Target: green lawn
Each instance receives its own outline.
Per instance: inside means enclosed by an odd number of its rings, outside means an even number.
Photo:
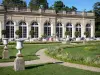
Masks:
[[[40,49],[41,49],[54,46],[59,46],[61,44],[24,44],[24,48],[22,49],[22,53],[24,57],[25,60],[31,60],[38,59],[38,57],[34,54]],[[3,46],[0,46],[0,58],[0,62],[5,62],[14,61],[16,54],[18,50],[14,48],[16,47],[12,45],[10,45],[9,47],[8,45],[9,51],[10,59],[3,59],[1,58],[2,56]]]
[[[27,70],[15,72],[13,69],[13,67],[0,68],[0,75],[100,75],[100,72],[95,72],[87,71],[79,69],[67,67],[55,64],[44,64],[40,65],[35,65],[27,66],[26,69]]]
[[[64,52],[67,52],[74,56],[81,56],[85,58],[86,57],[97,57],[95,56],[100,55],[100,44],[96,45],[90,45],[92,46],[88,45],[84,46],[79,46],[67,48],[63,49],[66,51]],[[86,46],[88,48],[92,48],[90,47],[95,48],[97,49],[92,51],[86,50],[85,51]]]

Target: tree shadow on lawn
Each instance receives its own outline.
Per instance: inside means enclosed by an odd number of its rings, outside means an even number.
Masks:
[[[16,56],[10,56],[10,59],[12,59],[16,58]]]
[[[31,69],[43,66],[53,64],[59,64],[64,62],[54,62],[56,63],[51,62],[49,63],[42,64],[30,66],[26,66],[25,69]]]
[[[41,56],[39,55],[26,55],[29,56]]]
[[[51,64],[55,64],[53,63],[45,63],[47,64],[42,64],[30,66],[26,66],[25,69],[31,69],[43,66]]]
[[[13,59],[17,57],[15,56],[10,56],[9,59]],[[0,59],[2,59],[2,56],[0,56]]]

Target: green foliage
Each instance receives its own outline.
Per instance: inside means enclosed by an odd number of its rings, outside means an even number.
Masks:
[[[29,7],[31,10],[36,9],[34,10],[39,9],[40,4],[39,6],[39,0],[30,0],[29,5]]]
[[[54,8],[56,11],[57,12],[61,10],[63,10],[61,9],[65,7],[65,6],[63,2],[61,1],[55,1],[54,6]]]
[[[96,37],[100,37],[100,33],[99,35],[98,33],[100,30],[100,2],[96,2],[93,7],[93,8],[95,15],[95,26],[96,24],[95,29],[97,33],[96,33]]]
[[[38,10],[41,5],[43,5],[43,8],[46,9],[48,8],[48,5],[47,0],[31,0],[29,3],[29,7],[31,10],[36,9],[34,10]]]
[[[74,6],[72,6],[71,10],[73,11],[77,11],[77,8]]]
[[[75,33],[76,38],[77,36],[78,38],[81,34],[81,32],[77,31]]]
[[[1,31],[2,35],[6,35],[7,33],[7,31],[5,30],[3,30]]]
[[[89,51],[93,51],[97,50],[96,46],[91,46],[90,47],[86,47],[83,49]]]
[[[26,2],[22,0],[3,0],[2,3],[5,7],[9,8],[10,7],[14,7],[12,8],[16,7],[20,8],[27,7]]]
[[[19,36],[22,34],[21,30],[16,30],[15,34]]]
[[[56,47],[50,48],[49,48],[47,52],[46,50],[46,54],[47,54],[52,57],[66,62],[66,61],[69,62],[84,64],[94,66],[100,67],[99,65],[100,63],[100,54],[99,57],[96,57],[96,55],[93,55],[100,52],[96,46],[98,45],[91,45],[91,47],[89,42],[89,46],[85,45],[77,45],[71,46],[73,45],[63,47],[63,46]],[[89,51],[85,51],[85,49],[87,50]],[[79,47],[79,51],[78,49]]]
[[[88,37],[90,36],[90,33],[86,31],[85,33],[84,31],[84,36],[85,34],[87,38]]]
[[[66,31],[65,34],[65,36],[70,35],[71,35],[71,32],[70,31]]]
[[[45,34],[40,36],[43,38],[46,38],[48,36]]]
[[[96,37],[100,37],[100,31],[96,31],[95,34]]]
[[[29,34],[31,35],[31,37],[35,34],[34,30],[31,30]]]

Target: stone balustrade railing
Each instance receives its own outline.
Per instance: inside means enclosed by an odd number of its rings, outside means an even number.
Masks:
[[[46,13],[51,14],[55,14],[57,13],[55,12],[57,11],[48,9],[44,10],[43,9],[35,10],[31,10],[28,8],[19,9],[17,8],[11,8],[7,9],[7,11],[20,12],[27,12],[40,13]],[[94,16],[96,15],[92,12],[93,13],[85,12],[80,12],[76,11],[75,13],[75,11],[71,12],[61,11],[60,10],[57,14],[68,15],[74,15],[87,16]],[[3,6],[0,6],[0,7],[1,12],[4,8]]]

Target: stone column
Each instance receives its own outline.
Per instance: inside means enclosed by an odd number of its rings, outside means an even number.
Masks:
[[[95,21],[93,19],[91,22],[91,37],[95,37]]]
[[[2,37],[2,32],[1,34],[2,30],[2,24],[0,20],[0,40]]]
[[[76,32],[75,24],[72,24],[72,38],[75,38],[75,30]]]
[[[27,22],[26,25],[27,23],[27,38],[31,38],[30,34],[29,34],[31,30],[31,24],[30,26]]]
[[[19,26],[17,21],[15,22],[14,23],[14,37],[15,39],[18,38],[18,34],[17,36],[15,32],[17,31],[15,30],[19,30]]]
[[[51,24],[51,36],[56,35],[56,18],[52,18],[51,20],[50,18]]]
[[[66,29],[65,24],[62,24],[63,28],[62,26],[62,30],[63,38],[67,37],[65,35]]]
[[[39,37],[40,39],[41,35],[44,35],[44,25],[42,19],[42,17],[40,17],[39,28]]]
[[[83,18],[83,23],[81,25],[81,37],[84,37],[84,33],[86,29],[86,23]]]
[[[4,26],[5,26],[3,22],[0,21],[0,38],[4,38],[4,35],[2,35],[2,30],[4,30]]]

